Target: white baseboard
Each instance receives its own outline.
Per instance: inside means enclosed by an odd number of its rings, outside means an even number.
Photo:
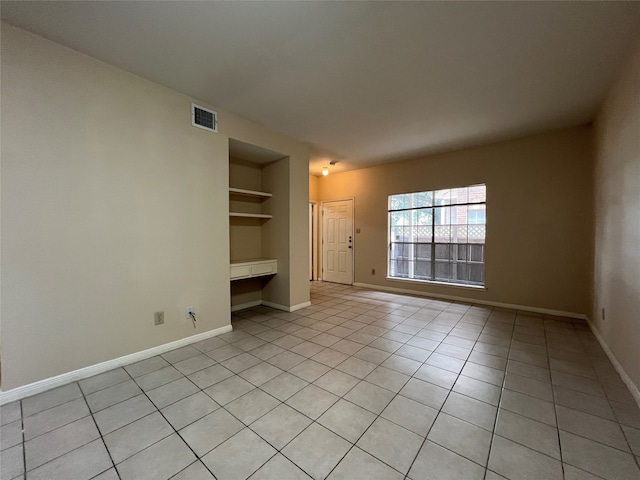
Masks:
[[[387,291],[395,293],[401,293],[414,295],[455,301],[468,303],[485,305],[511,309],[529,312],[546,314],[550,315],[587,320],[587,316],[584,314],[544,308],[490,301],[459,296],[431,293],[408,289],[383,286],[372,284],[358,283],[354,283],[354,286],[359,287],[370,288],[376,290]]]
[[[288,306],[267,301],[259,300],[236,305],[231,307],[231,312],[234,312],[257,306],[263,305],[280,310],[287,312],[293,312],[312,305],[310,301],[299,304],[292,306]]]
[[[591,330],[616,370],[634,398],[640,408],[640,390],[626,372],[611,350],[599,331],[592,322],[590,318],[587,317],[587,321]]]
[[[295,305],[291,306],[287,306],[271,302],[263,301],[262,304],[266,306],[267,306],[288,312],[293,312],[309,306],[312,305],[310,301]]]
[[[262,305],[264,303],[260,300],[256,300],[258,301],[253,301],[235,305],[231,306],[231,312],[234,312]]]
[[[0,405],[2,405],[34,395],[50,389],[93,376],[107,371],[133,363],[167,352],[171,350],[232,331],[232,326],[228,325],[219,328],[191,336],[141,351],[69,372],[9,390],[5,392],[0,391]]]

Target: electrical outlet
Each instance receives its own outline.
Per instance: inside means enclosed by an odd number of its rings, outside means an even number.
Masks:
[[[602,321],[605,321],[605,309],[603,306],[602,311]]]
[[[191,320],[192,318],[191,314],[195,315],[195,311],[193,306],[189,306],[191,307],[186,307],[185,314],[185,318]]]
[[[162,311],[158,312],[155,312],[154,315],[154,325],[160,325],[164,324],[164,312]]]
[[[371,271],[371,275],[375,275],[375,269],[372,269]]]

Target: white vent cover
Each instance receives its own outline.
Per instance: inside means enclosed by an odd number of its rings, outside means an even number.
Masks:
[[[192,103],[191,106],[191,111],[192,125],[203,129],[217,133],[218,132],[217,127],[217,112],[204,108]]]

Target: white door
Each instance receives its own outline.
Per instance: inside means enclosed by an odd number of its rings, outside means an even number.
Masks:
[[[353,284],[353,201],[348,199],[343,201],[323,202],[323,251],[323,281],[347,284]]]

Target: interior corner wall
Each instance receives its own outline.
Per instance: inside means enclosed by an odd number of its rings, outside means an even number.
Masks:
[[[262,291],[262,300],[279,305],[289,306],[290,264],[290,245],[288,241],[289,227],[289,193],[288,189],[289,167],[290,161],[287,157],[264,166],[262,177],[264,190],[272,193],[273,197],[269,199],[270,205],[269,211],[274,217],[263,224],[262,249],[261,257],[278,259],[278,274],[271,278],[264,279],[264,283]]]
[[[619,80],[610,92],[597,117],[596,124],[595,200],[594,297],[592,317],[593,324],[638,391],[640,387],[640,294],[640,43]],[[603,319],[602,308],[606,311]]]
[[[531,136],[474,148],[326,176],[319,179],[319,196],[321,201],[354,198],[354,230],[359,229],[354,238],[355,282],[389,288],[404,289],[430,294],[444,295],[586,315],[590,308],[590,296],[592,241],[592,184],[593,176],[592,127],[585,126]],[[486,290],[413,282],[386,278],[388,243],[388,195],[479,184],[487,184]]]
[[[317,202],[318,200],[318,191],[319,179],[317,176],[313,175],[309,175],[309,201],[312,202]]]
[[[206,104],[4,23],[2,27],[1,138],[1,270],[2,388],[4,392],[24,385],[225,326],[230,324],[229,259],[229,174],[228,141],[231,137],[290,155],[296,162],[294,180],[305,185],[293,190],[303,209],[289,209],[290,222],[298,221],[300,228],[288,227],[291,236],[307,229],[308,169],[308,146],[212,106],[219,113],[219,134],[192,127],[190,119],[190,103]],[[290,283],[306,283],[306,292],[295,286],[295,302],[308,297],[306,236],[290,237],[289,263],[305,254],[300,268],[290,267]],[[184,316],[185,307],[194,306],[198,318],[197,329]],[[153,326],[155,311],[165,311],[165,325]]]

